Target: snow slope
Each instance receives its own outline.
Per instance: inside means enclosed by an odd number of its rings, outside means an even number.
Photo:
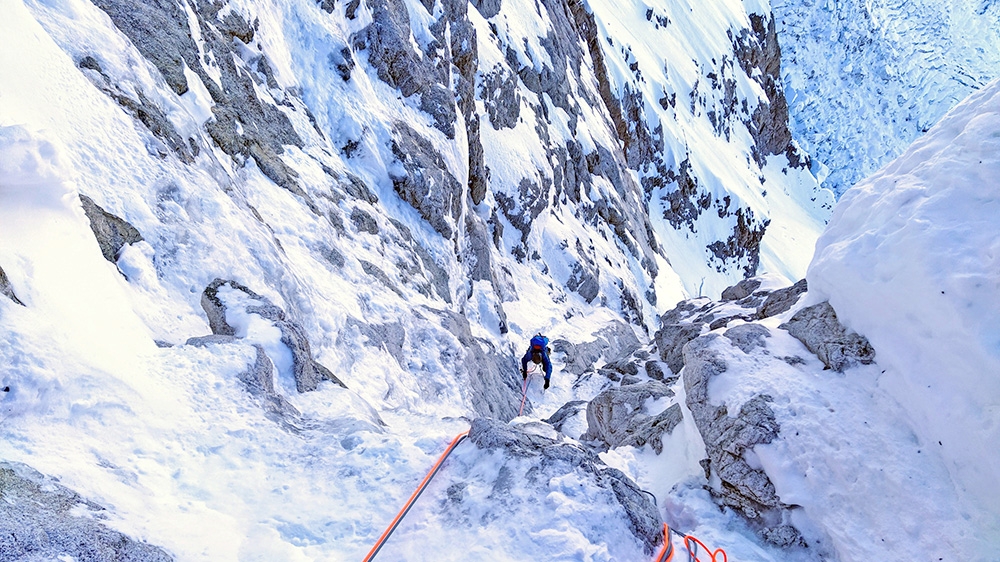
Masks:
[[[786,166],[797,150],[760,155],[748,122],[769,99],[761,69],[745,71],[734,58],[734,32],[749,52],[770,40],[747,27],[766,22],[766,2],[589,4],[551,2],[485,3],[452,21],[443,14],[462,3],[385,2],[235,1],[217,10],[201,2],[159,7],[179,10],[181,42],[194,52],[166,74],[109,15],[135,4],[0,0],[0,263],[22,305],[0,295],[0,383],[1,461],[28,465],[106,509],[73,509],[183,560],[360,560],[450,440],[476,416],[513,417],[521,397],[515,361],[527,336],[542,330],[554,338],[556,369],[549,392],[529,387],[526,414],[510,427],[552,436],[540,419],[622,382],[597,368],[642,352],[659,315],[685,296],[714,293],[745,275],[755,255],[779,283],[800,277],[833,198],[807,169]],[[559,474],[465,444],[387,547],[394,558],[462,560],[499,555],[511,560],[648,560],[618,498],[592,474],[570,467]],[[655,495],[657,514],[739,559],[814,560],[837,549],[845,559],[868,551],[852,543],[826,547],[831,530],[852,521],[838,491],[853,471],[838,472],[807,490],[782,463],[797,458],[815,466],[857,463],[857,451],[837,449],[838,417],[802,416],[786,403],[776,411],[788,428],[810,429],[767,460],[777,484],[808,516],[802,532],[822,546],[789,551],[770,546],[733,510],[720,510],[705,488],[704,444],[688,413],[657,456],[649,447],[620,447],[599,456]],[[238,333],[230,338],[190,340],[210,333],[202,292],[216,278],[237,280],[268,299],[307,336],[314,358],[348,386],[322,381],[313,392],[298,392],[292,350],[265,314],[232,309],[227,317]],[[397,24],[413,61],[440,61],[443,81],[423,84],[460,99],[459,86],[472,86],[472,98],[435,107],[429,94],[408,95],[382,76],[375,47],[358,48],[358,33]],[[815,382],[822,369],[813,359],[803,371],[756,370],[767,358],[732,360],[753,384],[793,393],[805,410],[821,413],[837,382]],[[114,264],[103,257],[77,195],[87,195],[141,232],[145,240],[122,246]],[[709,200],[692,222],[675,225],[664,217],[685,159],[694,197]],[[665,170],[635,165],[618,125],[657,135]],[[905,431],[889,408],[880,436],[864,450],[890,450],[892,459],[914,459]],[[578,35],[562,50],[551,38],[592,15],[605,66]],[[264,355],[273,367],[274,396],[260,396],[246,381]],[[913,497],[918,486],[906,483],[880,499],[881,514]],[[471,47],[438,39],[456,37],[474,27],[478,67],[462,75]],[[862,384],[836,404],[845,415],[857,414],[868,386]],[[917,475],[936,492],[920,502],[946,499],[934,465]],[[248,87],[246,105],[226,105],[223,85]],[[602,88],[634,111],[615,124]],[[649,405],[653,413],[684,402],[683,383],[673,383],[674,397]],[[891,521],[868,507],[851,534],[865,522],[889,530]],[[587,424],[579,411],[565,427],[568,442],[580,438]],[[474,169],[474,125],[478,119],[485,169]],[[735,405],[746,397],[735,382],[717,394]],[[476,173],[490,180],[479,201],[470,192]],[[493,72],[502,80],[497,102],[485,93]],[[420,178],[431,187],[420,198],[405,189]],[[259,138],[260,130],[284,137],[278,149]],[[777,348],[806,354],[785,335]],[[489,495],[512,489],[507,507]],[[942,506],[950,530],[958,511]]]
[[[900,157],[846,193],[818,244],[808,278],[813,299],[828,299],[847,325],[870,338],[884,371],[878,385],[899,402],[913,425],[915,441],[925,448],[939,451],[975,533],[996,545],[1000,499],[996,450],[1000,450],[1000,331],[1000,253],[1000,200],[997,196],[999,166],[996,157],[1000,127],[1000,83],[993,82],[956,107]]]

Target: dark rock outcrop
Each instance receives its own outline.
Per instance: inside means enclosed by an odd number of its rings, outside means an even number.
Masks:
[[[751,323],[736,326],[725,331],[723,335],[731,341],[732,345],[740,349],[745,353],[749,354],[754,349],[758,347],[766,347],[766,338],[771,337],[770,331],[765,327],[759,324]]]
[[[654,340],[659,351],[660,360],[664,362],[674,374],[678,374],[684,365],[683,348],[687,343],[700,335],[703,327],[703,323],[675,323],[662,326],[655,334]]]
[[[671,432],[682,419],[681,405],[675,404],[653,417],[644,409],[646,400],[674,396],[673,392],[662,383],[654,381],[640,383],[604,390],[587,405],[588,430],[580,439],[586,441],[598,441],[608,448],[616,448],[623,445],[642,446],[649,443],[659,455],[662,451],[662,434]]]
[[[757,309],[756,315],[759,319],[763,319],[781,314],[791,309],[791,308],[807,290],[808,285],[806,280],[802,279],[790,287],[776,290],[767,295],[766,299]]]
[[[105,259],[112,263],[117,263],[118,254],[125,245],[135,243],[144,239],[136,228],[123,219],[107,212],[90,198],[81,193],[79,197],[85,213]]]
[[[0,269],[0,294],[1,294],[9,298],[14,302],[23,306],[24,306],[24,303],[18,299],[8,278],[1,266]]]
[[[742,69],[761,86],[769,102],[760,104],[747,125],[754,139],[753,155],[758,164],[763,167],[769,155],[786,154],[790,165],[806,167],[810,164],[808,158],[801,155],[792,142],[792,137],[788,124],[788,108],[781,81],[780,64],[781,54],[773,16],[766,18],[758,14],[750,14],[751,28],[742,30],[733,40],[734,53]]]
[[[729,287],[722,292],[721,296],[721,300],[726,301],[734,301],[742,299],[754,293],[762,285],[762,280],[755,278],[748,278],[742,280],[734,286]]]
[[[118,29],[127,36],[141,53],[154,64],[175,93],[180,96],[189,90],[185,67],[197,76],[212,97],[214,118],[205,125],[206,132],[222,150],[240,164],[252,158],[264,174],[277,184],[302,198],[312,209],[315,205],[298,184],[298,173],[280,159],[286,145],[302,147],[304,143],[287,116],[270,100],[258,98],[258,82],[268,89],[278,89],[266,55],[255,49],[239,48],[234,40],[248,47],[254,40],[256,28],[233,9],[220,18],[221,4],[210,2],[197,2],[190,7],[197,11],[198,33],[215,62],[219,83],[212,78],[205,68],[189,22],[188,13],[181,4],[167,0],[136,2],[124,0],[95,0],[95,4],[107,14]],[[289,92],[281,92],[285,97],[277,102],[311,116],[303,103]],[[140,99],[132,112],[149,127],[141,112],[155,116],[150,104]],[[167,145],[176,144],[166,130]],[[153,130],[161,121],[153,118]]]
[[[563,371],[580,376],[586,372],[594,370],[594,366],[602,357],[611,363],[629,356],[641,347],[640,343],[633,330],[627,325],[621,322],[617,322],[594,333],[595,340],[577,344],[561,339],[555,339],[551,343],[554,352],[565,354]]]
[[[553,414],[548,418],[542,421],[550,425],[558,431],[563,432],[563,427],[567,420],[577,415],[582,410],[586,409],[588,402],[581,400],[575,400],[567,403],[562,406]]]
[[[114,530],[108,526],[104,508],[23,464],[0,462],[0,561],[24,561],[61,560],[67,557],[80,562],[168,562],[174,559],[161,548],[134,539]]]
[[[463,187],[448,169],[442,156],[437,152],[432,143],[403,122],[396,124],[396,133],[391,146],[392,152],[406,173],[392,176],[393,186],[397,194],[419,212],[421,216],[440,234],[447,239],[451,239],[455,233],[462,208],[463,194]]]
[[[473,420],[468,438],[482,450],[498,450],[515,459],[526,459],[531,464],[525,481],[543,497],[547,492],[549,479],[571,474],[593,478],[598,487],[606,489],[620,505],[632,532],[650,554],[662,543],[662,528],[656,508],[635,483],[620,471],[603,465],[596,455],[576,445],[506,425],[491,419],[480,418]],[[501,475],[505,469],[509,472],[516,469],[512,462],[501,469]],[[508,494],[494,503],[502,505],[505,501],[511,501]]]
[[[408,10],[402,0],[372,0],[366,3],[371,11],[372,23],[352,36],[353,49],[367,51],[369,63],[374,67],[380,80],[399,90],[405,98],[420,93],[420,109],[433,117],[435,127],[450,138],[455,138],[455,122],[457,118],[455,95],[445,85],[449,84],[449,62],[442,45],[437,41],[418,52],[414,48]]]
[[[239,306],[248,314],[257,314],[262,318],[272,322],[281,332],[281,342],[288,347],[292,355],[294,377],[298,392],[308,392],[316,389],[322,380],[329,380],[345,388],[344,383],[325,367],[313,359],[309,342],[304,329],[299,323],[287,318],[283,310],[275,305],[267,298],[234,281],[229,280],[215,279],[203,292],[201,300],[202,307],[206,312],[213,334],[232,336],[236,335],[236,329],[227,322],[227,309],[231,306]],[[235,298],[225,300],[219,296],[219,291],[229,288]]]
[[[825,364],[826,368],[839,372],[859,364],[868,365],[875,361],[875,351],[866,338],[848,329],[840,323],[832,306],[827,301],[798,311],[788,322],[779,325],[799,340]]]

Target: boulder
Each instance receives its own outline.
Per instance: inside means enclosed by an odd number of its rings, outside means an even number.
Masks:
[[[125,245],[141,241],[143,237],[135,227],[126,221],[106,211],[87,196],[81,193],[79,197],[85,213],[105,259],[112,263],[117,263],[118,254]]]
[[[839,372],[859,364],[869,365],[875,361],[875,351],[866,338],[848,329],[839,322],[835,311],[828,301],[800,310],[787,322],[783,323],[779,327],[786,330],[801,342],[825,364],[826,368]]]
[[[708,334],[691,341],[684,350],[686,368],[683,376],[686,393],[686,402],[704,442],[709,459],[708,468],[719,478],[719,485],[712,488],[712,492],[723,504],[735,509],[745,517],[762,537],[782,540],[782,546],[802,543],[801,535],[794,528],[784,524],[786,507],[781,501],[772,482],[754,459],[753,447],[759,444],[767,444],[778,438],[780,427],[769,404],[773,399],[766,395],[758,395],[746,400],[732,416],[726,404],[712,404],[709,399],[709,386],[713,378],[726,372],[728,367],[721,355],[714,347],[719,339],[718,334]]]
[[[591,479],[598,488],[605,490],[606,497],[620,504],[627,526],[650,554],[662,543],[662,528],[656,507],[634,482],[619,470],[605,466],[596,455],[569,441],[562,441],[544,434],[543,428],[515,427],[486,418],[473,419],[468,439],[481,449],[501,452],[512,460],[502,462],[491,498],[491,510],[502,510],[508,505],[522,501],[522,495],[537,503],[536,499],[548,495],[551,480],[562,481],[568,476],[579,479]],[[509,483],[523,480],[527,485],[515,490]],[[513,475],[514,471],[522,473],[518,478]],[[550,428],[551,435],[558,435]]]
[[[703,323],[679,323],[663,325],[655,334],[654,340],[659,351],[660,360],[664,362],[674,374],[678,374],[684,365],[683,347],[690,341],[699,336],[702,330]]]
[[[727,288],[722,293],[720,298],[724,301],[734,301],[742,299],[754,293],[761,285],[761,280],[756,278],[744,279],[735,285]]]
[[[791,308],[808,289],[807,280],[803,279],[791,286],[786,288],[776,290],[770,293],[756,311],[756,318],[762,319],[778,315],[790,310]]]
[[[201,304],[207,315],[213,335],[236,336],[236,329],[227,322],[227,310],[231,305],[241,306],[246,314],[257,314],[262,318],[272,322],[281,331],[281,342],[289,348],[293,359],[293,371],[297,389],[300,393],[315,390],[321,380],[329,380],[345,388],[345,384],[326,368],[313,359],[309,342],[304,329],[299,323],[287,318],[283,310],[275,305],[267,298],[234,281],[217,278],[207,286],[202,295]],[[219,293],[224,287],[236,292],[240,296],[231,302],[220,297]]]
[[[732,345],[740,349],[745,353],[749,354],[754,349],[758,347],[766,347],[765,339],[771,337],[770,331],[765,327],[759,324],[750,323],[736,326],[725,331],[724,336],[731,341]]]
[[[658,454],[662,452],[662,443],[660,439],[664,433],[670,433],[681,420],[681,407],[676,404],[655,416],[650,416],[646,410],[645,404],[648,400],[666,397],[671,397],[675,394],[662,383],[655,381],[649,381],[640,383],[604,390],[587,405],[588,430],[580,439],[586,441],[596,441],[608,448],[615,448],[624,445],[641,446],[649,443]]]

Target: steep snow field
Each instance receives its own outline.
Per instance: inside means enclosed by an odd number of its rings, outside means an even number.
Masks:
[[[202,127],[212,115],[208,93],[189,69],[190,91],[175,97],[157,72],[90,1],[0,2],[0,262],[21,305],[0,295],[1,459],[19,475],[70,488],[104,509],[81,503],[69,511],[161,548],[179,561],[361,560],[455,434],[468,429],[475,408],[470,347],[493,345],[506,363],[494,397],[521,399],[514,358],[528,336],[540,330],[574,344],[589,343],[610,327],[622,327],[646,349],[650,335],[621,323],[622,303],[585,300],[557,284],[571,269],[560,244],[571,237],[590,238],[606,256],[620,249],[566,212],[543,215],[530,243],[543,254],[536,263],[504,258],[506,295],[466,278],[452,247],[394,193],[383,158],[391,118],[404,118],[435,141],[446,167],[467,174],[462,144],[445,142],[410,100],[360,70],[347,86],[315,47],[341,43],[371,15],[340,27],[311,1],[266,4],[256,45],[267,48],[277,86],[299,89],[317,124],[287,105],[283,111],[313,144],[286,150],[306,193],[318,197],[329,178],[318,163],[361,177],[378,201],[356,205],[383,229],[381,238],[345,222],[350,238],[264,174],[251,158],[240,165],[214,148]],[[759,322],[771,333],[765,345],[743,352],[716,329],[710,345],[730,366],[710,384],[710,399],[734,412],[756,394],[770,393],[781,439],[748,451],[747,459],[768,475],[811,548],[769,546],[733,510],[719,508],[707,489],[719,482],[704,475],[705,444],[688,408],[683,377],[669,386],[675,394],[643,405],[651,415],[680,404],[684,420],[663,439],[663,451],[625,445],[599,455],[655,497],[659,517],[737,560],[993,559],[1000,548],[996,475],[1000,357],[996,183],[1000,93],[995,84],[956,110],[901,159],[845,195],[809,269],[810,296],[788,312]],[[552,463],[511,457],[464,442],[386,546],[378,560],[534,560],[649,561],[615,494],[583,469],[548,475]],[[680,104],[670,111],[677,159],[688,149],[714,197],[735,190],[772,222],[760,253],[770,291],[803,274],[831,198],[806,170],[785,171],[773,155],[759,178],[752,177],[746,138],[730,147],[710,130],[708,117]],[[591,1],[603,32],[613,36],[644,69],[649,90],[661,78],[684,95],[702,70],[687,58],[722,56],[726,26],[767,11],[766,2],[732,0],[711,7],[698,2],[657,4],[656,15],[671,19],[654,44],[636,30],[653,25],[646,6]],[[229,311],[238,337],[196,346],[185,341],[210,333],[201,293],[217,275],[244,281],[305,325],[314,356],[349,387],[323,381],[314,392],[297,393],[292,355],[279,330],[260,315]],[[806,305],[828,298],[850,327],[871,338],[878,363],[835,374],[779,326]],[[562,437],[541,421],[572,400],[586,400],[617,383],[592,370],[574,376],[569,353],[556,351],[552,387],[545,393],[533,377],[525,412],[510,427],[572,445],[588,429],[585,410],[565,421]],[[100,51],[102,72],[157,102],[180,132],[205,147],[193,165],[183,164],[80,72],[79,56]],[[656,313],[684,298],[721,291],[732,272],[713,276],[704,259],[707,232],[684,234],[654,220],[675,267],[659,262]],[[370,270],[407,259],[402,231],[447,270],[456,303],[393,279],[375,282]],[[91,194],[150,238],[125,246],[114,265],[103,257],[77,195]],[[490,158],[497,181],[534,155],[524,122],[515,129],[484,133],[486,141],[510,136]],[[529,9],[503,13],[500,34],[526,35],[525,49],[540,58],[546,30]],[[262,348],[274,363],[277,403],[248,391],[244,378]],[[489,23],[473,14],[486,62],[507,56],[490,45]],[[469,319],[468,334],[441,328],[442,310]],[[632,70],[620,61],[610,63],[611,82],[622,87]],[[361,137],[356,159],[341,158],[335,148]],[[405,332],[406,339],[378,341],[376,328]],[[553,110],[554,131],[568,136],[572,128]],[[495,304],[501,298],[509,333],[502,334]],[[591,140],[609,140],[593,115]],[[417,2],[408,2],[414,20],[430,17]],[[625,259],[599,266],[618,273],[630,267]]]

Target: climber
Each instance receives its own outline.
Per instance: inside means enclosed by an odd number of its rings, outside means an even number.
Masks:
[[[540,334],[536,334],[530,341],[529,348],[521,360],[522,370],[522,378],[526,380],[527,376],[527,365],[529,361],[543,366],[545,375],[543,388],[548,390],[550,383],[550,379],[552,371],[552,367],[549,358],[549,354],[551,351],[548,347],[548,338]]]

